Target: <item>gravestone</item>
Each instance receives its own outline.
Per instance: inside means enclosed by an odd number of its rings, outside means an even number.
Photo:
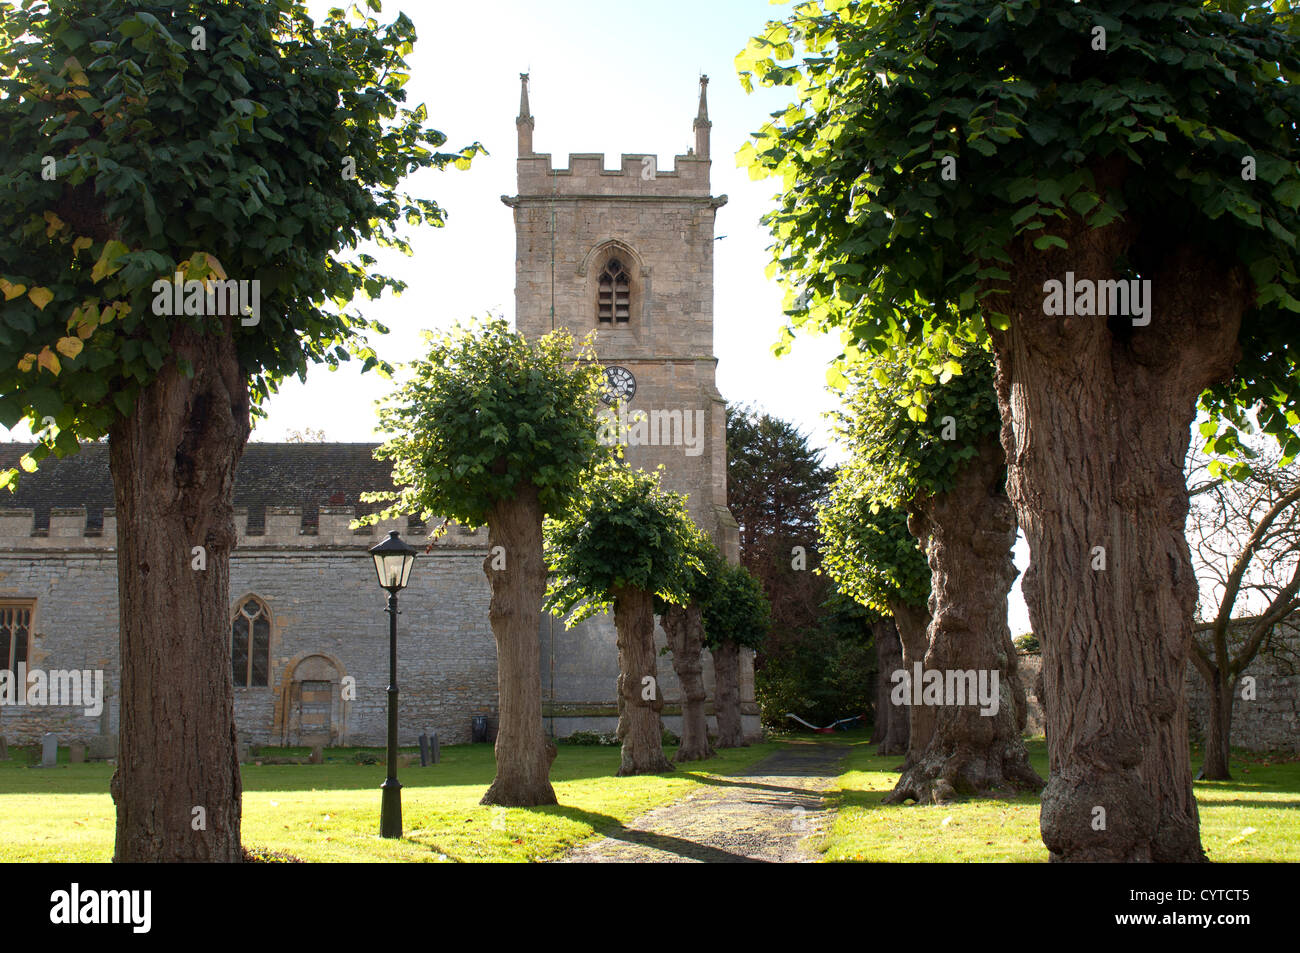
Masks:
[[[91,761],[116,759],[118,753],[118,738],[116,734],[101,734],[92,737],[89,744],[88,755]]]
[[[429,737],[427,733],[421,733],[418,738],[420,753],[420,766],[424,767],[429,765],[430,750]]]
[[[5,761],[9,760],[9,756],[7,746],[7,741],[4,735],[0,735],[0,761]]]
[[[57,761],[58,741],[57,736],[53,733],[46,733],[42,738],[41,761],[41,767],[47,768],[57,766]]]
[[[250,762],[252,757],[249,743],[243,740],[238,740],[238,761],[242,764]]]
[[[318,765],[323,763],[323,746],[318,744],[313,746],[310,754],[309,763]]]
[[[438,764],[440,760],[440,749],[438,736],[436,731],[430,733],[429,737],[430,741],[430,764]]]
[[[70,763],[82,763],[85,761],[86,749],[86,745],[81,743],[72,743],[69,747],[70,754],[69,759]]]

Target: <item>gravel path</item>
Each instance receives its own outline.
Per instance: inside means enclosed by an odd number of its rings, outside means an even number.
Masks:
[[[838,762],[848,753],[849,748],[814,744],[793,744],[753,765],[745,775],[706,779],[703,787],[681,800],[646,813],[608,836],[583,844],[562,857],[561,862],[592,863],[644,862],[810,862],[816,859],[807,840],[826,827],[831,813],[823,807],[822,793],[837,774]]]

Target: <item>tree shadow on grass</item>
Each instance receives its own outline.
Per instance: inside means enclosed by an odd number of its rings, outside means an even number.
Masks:
[[[616,818],[574,807],[558,805],[522,810],[531,810],[587,824],[599,835],[636,847],[647,848],[672,854],[689,860],[712,863],[763,863],[763,861],[709,846],[681,837],[628,828]],[[634,861],[649,862],[639,858],[628,858]]]

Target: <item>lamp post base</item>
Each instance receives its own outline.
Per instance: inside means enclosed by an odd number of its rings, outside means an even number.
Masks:
[[[381,814],[381,836],[389,838],[400,838],[403,832],[402,827],[401,785],[396,778],[389,778],[381,786],[382,791]]]

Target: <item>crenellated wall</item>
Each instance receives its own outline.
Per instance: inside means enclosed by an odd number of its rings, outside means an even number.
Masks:
[[[319,506],[316,522],[304,522],[304,508],[297,506],[265,506],[264,528],[250,530],[248,506],[239,506],[233,509],[239,548],[366,548],[395,529],[415,542],[425,536],[429,528],[408,518],[383,521],[376,525],[352,529],[349,525],[358,517],[353,506]],[[114,508],[105,508],[100,526],[88,523],[87,507],[55,507],[51,509],[48,528],[37,529],[34,509],[0,508],[0,550],[113,550],[116,546],[116,517]],[[437,549],[475,548],[487,551],[487,531],[485,527],[474,531],[453,522],[447,532],[431,543]]]

